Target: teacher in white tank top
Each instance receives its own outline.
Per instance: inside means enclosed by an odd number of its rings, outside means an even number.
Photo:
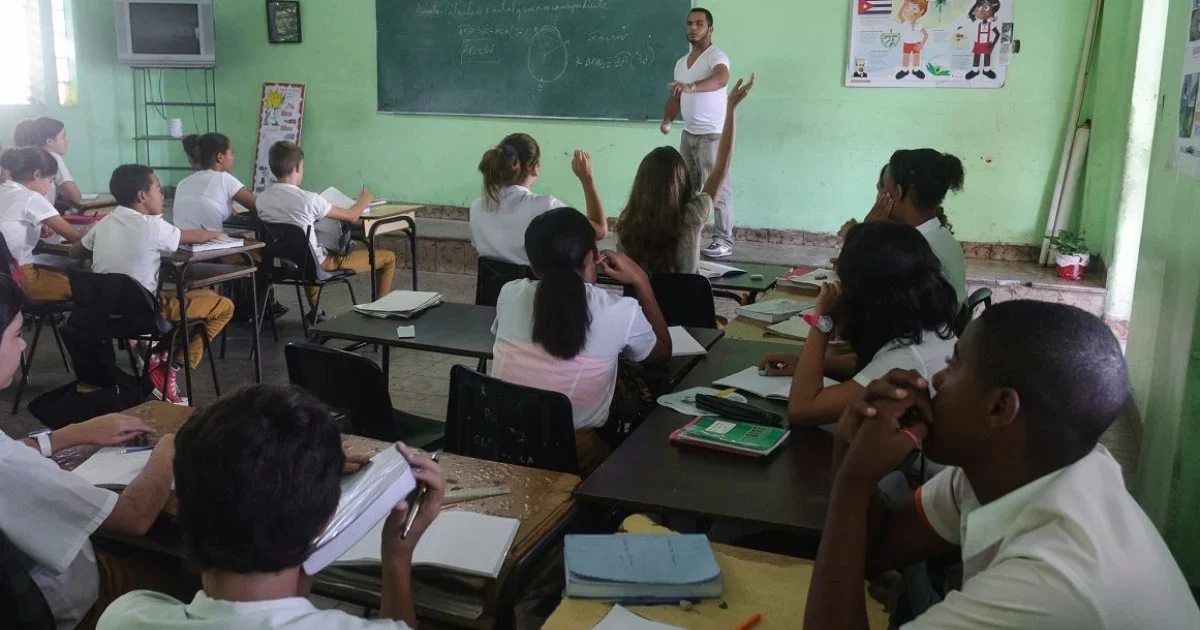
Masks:
[[[713,16],[707,9],[695,8],[688,14],[686,32],[691,50],[676,63],[673,81],[669,84],[671,91],[660,130],[668,135],[673,121],[681,110],[684,123],[680,150],[693,187],[703,185],[713,170],[726,112],[727,94],[726,87],[730,78],[730,60],[724,52],[712,43]],[[731,178],[726,176],[715,200],[715,228],[712,241],[701,253],[708,258],[727,258],[733,254],[733,211]]]

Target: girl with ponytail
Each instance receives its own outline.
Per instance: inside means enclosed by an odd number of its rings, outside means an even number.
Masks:
[[[182,138],[182,145],[195,172],[184,179],[177,185],[173,207],[174,222],[180,229],[191,230],[222,231],[224,222],[233,214],[233,203],[236,202],[250,211],[256,211],[257,198],[232,173],[235,161],[231,140],[221,133],[207,133],[199,136],[191,135]]]
[[[943,276],[941,264],[922,234],[915,228],[892,221],[875,221],[854,226],[847,234],[838,269],[841,285],[824,284],[812,316],[818,320],[810,331],[801,355],[767,355],[759,366],[771,375],[793,375],[788,405],[789,420],[794,424],[817,425],[836,421],[850,401],[862,396],[869,382],[883,377],[892,369],[915,370],[928,380],[945,366],[957,340],[951,329],[959,307],[954,289]],[[826,358],[829,339],[836,332],[855,353]],[[844,382],[826,388],[825,377]],[[833,329],[823,333],[820,329],[831,324]]]
[[[616,384],[619,358],[623,355],[635,361],[662,361],[671,357],[671,338],[645,272],[623,253],[597,251],[594,229],[588,220],[574,208],[556,208],[533,218],[525,235],[525,248],[537,280],[517,280],[503,286],[497,302],[493,376],[512,383],[565,394],[572,402],[576,430],[582,432],[605,425]],[[609,277],[634,287],[636,299],[623,297],[594,286],[598,264]],[[581,465],[585,470],[596,443],[593,431],[578,436]]]
[[[52,185],[44,195],[52,205],[60,202],[76,206],[82,203],[82,194],[66,166],[63,158],[67,153],[69,146],[64,122],[45,116],[21,121],[14,131],[14,144],[18,147],[35,147],[47,150],[56,163],[56,170]]]
[[[526,229],[534,218],[548,211],[566,206],[554,196],[534,194],[531,190],[540,175],[541,153],[538,143],[529,134],[515,133],[504,138],[499,145],[488,150],[481,159],[478,168],[483,177],[483,195],[473,203],[470,209],[470,226],[473,244],[479,256],[522,265],[529,265],[524,243]],[[587,210],[587,220],[592,226],[595,241],[603,240],[607,234],[607,220],[593,179],[591,156],[584,151],[576,150],[572,160],[571,168],[582,184]]]
[[[53,189],[57,168],[57,161],[48,150],[35,147],[8,149],[0,155],[0,168],[8,172],[11,180],[0,184],[0,231],[20,272],[19,280],[27,298],[33,301],[59,301],[68,299],[71,295],[69,283],[66,274],[50,270],[37,268],[33,264],[33,251],[41,237],[57,234],[70,243],[78,244],[83,236],[66,221],[46,198],[46,194]]]
[[[876,203],[864,221],[890,220],[914,227],[926,238],[942,265],[944,275],[954,288],[960,305],[967,300],[965,259],[962,247],[954,237],[952,229],[942,205],[949,191],[961,192],[965,178],[962,162],[957,157],[931,149],[897,150],[881,172],[877,185]],[[858,222],[853,219],[843,227],[842,234]]]

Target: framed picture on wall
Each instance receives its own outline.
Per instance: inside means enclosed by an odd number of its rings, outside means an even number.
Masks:
[[[301,43],[302,38],[300,2],[294,1],[268,0],[266,4],[268,36],[269,42],[273,44],[284,43]]]

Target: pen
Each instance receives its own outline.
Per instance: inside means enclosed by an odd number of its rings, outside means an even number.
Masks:
[[[761,621],[762,617],[761,613],[757,613],[751,617],[737,627],[737,630],[749,630],[757,625]]]
[[[699,603],[700,600],[691,598],[651,597],[637,597],[619,600],[615,603],[623,607],[634,606],[678,605],[682,602],[688,602],[694,604]]]
[[[409,534],[422,505],[424,498],[428,490],[428,488],[423,482],[416,491],[416,496],[410,507],[401,538],[406,539]],[[440,450],[433,454],[431,458],[433,462],[438,462],[442,451]]]
[[[153,450],[154,446],[145,446],[141,447],[131,447],[125,448],[121,450],[121,454],[129,454]]]

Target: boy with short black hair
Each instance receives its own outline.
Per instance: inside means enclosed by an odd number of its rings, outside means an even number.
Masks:
[[[100,620],[99,628],[130,630],[169,628],[182,630],[253,629],[323,630],[372,628],[400,630],[416,625],[411,589],[411,557],[419,539],[439,513],[445,480],[438,464],[397,444],[419,481],[430,488],[407,538],[401,535],[409,508],[403,501],[391,512],[383,528],[380,620],[365,620],[337,610],[318,610],[307,598],[312,581],[301,569],[313,541],[328,524],[337,508],[345,459],[337,427],[320,403],[300,389],[256,384],[200,409],[176,435],[175,474],[179,524],[190,559],[201,569],[203,588],[189,604],[152,591],[135,591],[115,601]]]
[[[304,152],[296,143],[287,141],[275,142],[269,151],[269,166],[277,180],[257,197],[257,209],[260,219],[265,223],[288,224],[309,232],[309,241],[317,263],[326,271],[349,269],[359,273],[373,273],[376,295],[381,298],[390,292],[396,264],[395,255],[388,250],[376,250],[375,255],[375,268],[371,269],[369,253],[362,249],[352,251],[345,255],[328,254],[317,238],[317,222],[325,218],[352,223],[360,219],[374,198],[369,190],[362,190],[354,204],[348,208],[335,206],[317,194],[301,189],[304,177]],[[319,289],[310,286],[307,290],[310,307],[315,305]],[[319,320],[320,314],[313,312],[313,321]]]
[[[162,255],[174,253],[181,244],[198,244],[224,237],[223,232],[202,230],[181,230],[163,219],[163,197],[159,179],[148,166],[129,164],[116,167],[110,180],[110,191],[119,205],[83,237],[81,248],[92,251],[92,271],[96,273],[120,273],[131,277],[152,294],[158,294],[163,316],[170,322],[180,322],[182,311],[175,291],[159,291],[159,273]],[[211,341],[221,332],[233,317],[234,307],[231,301],[211,290],[188,291],[186,310],[189,321],[204,321],[206,334]],[[157,398],[178,404],[188,403],[178,392],[177,378],[184,353],[176,352],[173,363],[166,352],[151,356],[149,374]],[[199,366],[203,353],[203,342],[198,336],[190,340],[189,354],[192,370]],[[82,250],[76,249],[72,255],[83,256]]]
[[[838,424],[835,457],[838,467],[807,604],[805,628],[867,628],[862,582],[865,576],[962,549],[963,587],[902,628],[906,630],[977,627],[1000,628],[1116,629],[1134,628],[1193,629],[1200,627],[1200,612],[1176,563],[1157,531],[1124,487],[1120,466],[1097,441],[1122,410],[1130,389],[1120,345],[1103,321],[1076,308],[1043,302],[1015,301],[994,305],[967,328],[948,367],[932,379],[938,395],[930,400],[927,382],[915,373],[896,370],[870,386],[866,398],[851,405]],[[897,467],[914,448],[923,448],[931,458],[951,466],[918,489],[914,503],[885,512],[875,495],[878,479]]]

